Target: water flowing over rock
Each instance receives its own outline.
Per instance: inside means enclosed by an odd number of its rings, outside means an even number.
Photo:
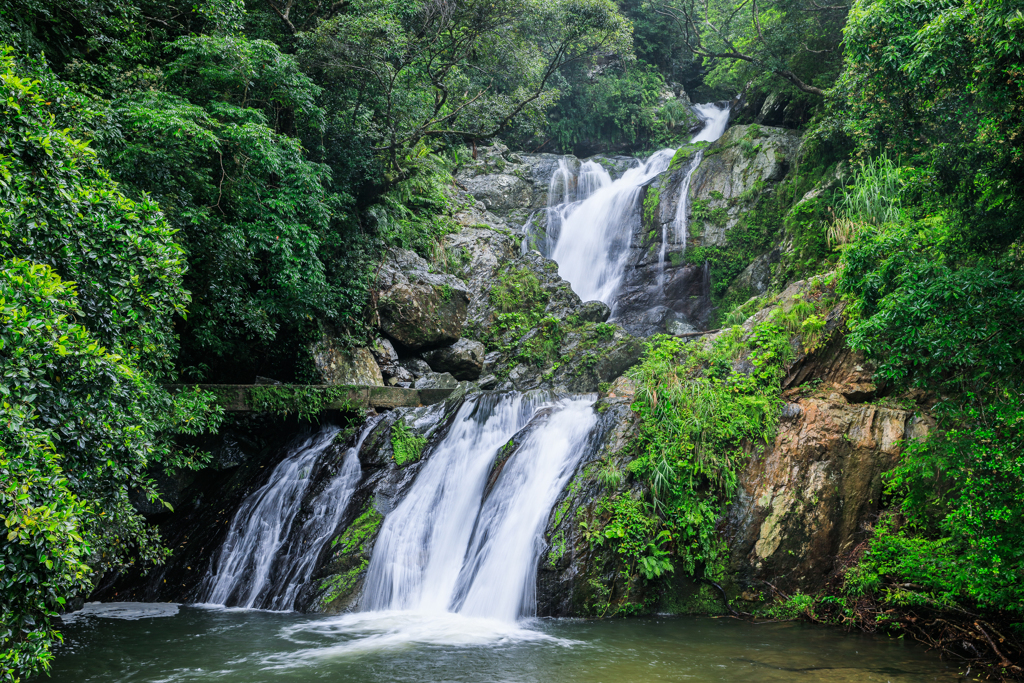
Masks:
[[[586,398],[559,404],[534,419],[539,407],[551,400],[542,395],[507,394],[465,402],[443,440],[437,445],[402,502],[387,515],[376,539],[359,606],[369,610],[391,609],[459,613],[511,621],[534,613],[533,584],[541,531],[551,505],[585,451],[584,446],[597,417]],[[530,430],[508,459],[487,499],[482,495],[500,449],[522,429]]]
[[[551,257],[559,264],[559,272],[584,300],[601,300],[612,308],[612,316],[616,314],[617,296],[629,258],[629,249],[634,226],[640,219],[641,207],[639,203],[642,188],[667,169],[672,156],[672,150],[663,150],[653,155],[643,165],[628,171],[617,181],[605,183],[587,198],[564,209],[556,245]]]
[[[582,458],[588,453],[587,443],[598,420],[590,399],[584,398],[566,402],[531,420],[527,435],[508,453],[493,488],[489,490],[480,510],[462,569],[459,576],[452,605],[455,611],[466,615],[511,621],[536,615],[536,578],[537,562],[543,543],[543,530],[550,510]]]
[[[582,163],[575,183],[554,176],[549,197],[544,245],[556,244],[548,253],[559,263],[560,272],[583,299],[599,299],[610,306],[613,320],[623,325],[629,332],[645,336],[664,331],[672,320],[680,318],[700,324],[705,323],[707,303],[699,267],[684,267],[681,259],[686,247],[686,226],[689,179],[702,161],[700,146],[682,150],[662,150],[640,164],[627,169],[614,181],[599,158]],[[720,137],[728,122],[728,106],[700,105],[696,109],[706,124],[691,142],[710,142]],[[570,189],[555,193],[556,179]],[[528,227],[528,236],[540,232],[532,222]],[[571,165],[563,164],[561,176],[566,174]],[[540,243],[539,237],[532,237],[533,243]]]
[[[537,399],[515,394],[464,404],[445,440],[438,445],[421,471],[409,495],[386,518],[376,542],[368,571],[361,605],[363,609],[409,609],[443,611],[448,609],[472,530],[470,520],[475,519],[489,468],[499,447],[527,423],[537,405]]]
[[[441,373],[437,372],[429,372],[416,379],[414,384],[414,388],[421,389],[450,389],[458,386],[459,380],[450,373],[446,372]]]
[[[391,252],[378,272],[380,340],[354,353],[380,373],[365,383],[400,382],[455,390],[443,403],[376,414],[341,438],[332,427],[281,449],[267,440],[249,444],[233,433],[214,449],[215,469],[162,484],[173,488],[177,511],[143,510],[162,522],[176,555],[150,577],[115,577],[106,584],[106,597],[207,601],[230,605],[336,613],[355,610],[404,610],[508,622],[531,616],[605,616],[641,607],[669,613],[715,609],[692,599],[702,588],[680,570],[667,580],[645,582],[612,543],[594,543],[593,532],[607,522],[609,500],[649,504],[650,484],[629,471],[640,422],[631,407],[637,388],[624,374],[643,354],[642,336],[662,331],[689,336],[706,326],[710,285],[709,267],[684,261],[687,246],[726,244],[755,192],[767,192],[785,175],[798,141],[790,132],[736,125],[716,140],[728,120],[720,106],[701,105],[707,125],[689,146],[657,153],[647,160],[515,154],[499,145],[481,149],[480,160],[461,169],[458,178],[470,191],[457,217],[464,229],[445,236],[432,263],[404,249]],[[784,590],[815,590],[865,536],[864,526],[877,510],[882,473],[896,461],[900,440],[920,437],[930,425],[912,412],[864,403],[879,394],[867,363],[842,347],[843,308],[839,303],[825,321],[833,342],[809,352],[794,344],[794,359],[783,383],[785,406],[777,435],[739,473],[739,491],[720,524],[731,554],[723,586],[730,597],[755,593],[765,580]],[[771,251],[742,273],[735,285],[758,293],[774,291]],[[742,324],[748,334],[776,308],[789,312],[808,285],[796,282]],[[327,369],[333,357],[328,337],[317,363]],[[267,434],[271,418],[251,418]]]
[[[345,454],[341,469],[324,490],[308,501],[312,511],[300,525],[297,517],[313,478],[312,471],[338,432],[337,427],[325,427],[318,433],[295,446],[292,453],[273,470],[267,483],[247,498],[232,520],[226,539],[218,552],[201,600],[213,604],[281,610],[293,609],[297,591],[308,581],[323,545],[334,531],[361,476],[358,449],[369,430],[365,428],[359,442]]]

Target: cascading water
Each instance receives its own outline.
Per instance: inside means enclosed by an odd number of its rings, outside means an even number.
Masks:
[[[338,427],[328,426],[294,446],[284,460],[275,467],[266,483],[243,502],[232,521],[225,541],[216,557],[212,573],[206,580],[205,603],[277,610],[293,610],[296,593],[309,579],[323,545],[334,531],[361,477],[358,453],[360,446],[376,421],[364,427],[356,445],[345,453],[340,471],[311,502],[312,512],[301,526],[296,525],[296,518],[312,481],[311,474],[339,431]]]
[[[536,576],[539,554],[543,548],[543,531],[550,511],[586,451],[586,442],[598,420],[590,399],[576,399],[565,403],[552,412],[526,438],[506,465],[480,511],[458,582],[453,606],[460,614],[511,621],[536,615]]]
[[[448,610],[490,468],[498,449],[514,434],[525,425],[541,402],[541,397],[514,393],[484,396],[464,402],[444,440],[437,446],[404,499],[385,519],[377,539],[364,586],[362,608],[369,610],[413,610],[435,612]]]
[[[625,269],[633,225],[639,218],[638,198],[642,187],[667,169],[674,151],[666,149],[655,153],[640,166],[629,169],[617,180],[602,186],[586,199],[564,209],[559,237],[551,257],[558,263],[560,275],[570,282],[573,289],[584,301],[601,300],[614,309],[615,298]]]
[[[691,159],[684,178],[681,184],[676,214],[673,223],[673,228],[677,242],[681,244],[683,253],[685,253],[688,235],[689,193],[693,174],[699,166],[703,158],[703,149],[696,152]],[[728,124],[730,110],[728,106],[720,107],[715,104],[701,104],[695,106],[695,110],[705,123],[704,128],[690,140],[690,144],[701,142],[712,142],[720,138]],[[663,225],[662,243],[661,247],[659,267],[664,267],[667,244],[667,235]]]
[[[581,191],[587,173],[608,175],[599,164],[585,161],[581,168],[576,201],[565,201],[562,194],[549,191],[548,223],[550,239],[556,240],[550,252],[551,258],[558,262],[560,275],[570,282],[575,292],[584,300],[601,300],[610,306],[614,317],[616,298],[627,264],[632,233],[640,217],[639,195],[642,188],[667,169],[675,150],[667,149],[655,153],[642,164],[629,170],[616,180],[589,184],[587,195]],[[727,128],[730,110],[715,104],[700,104],[693,107],[704,123],[704,128],[691,139],[691,143],[716,141]],[[686,219],[690,180],[702,157],[699,151],[690,162],[681,191],[680,203],[673,227],[677,239],[685,240]],[[661,248],[659,252],[659,284],[663,285],[662,277],[668,244],[667,226],[663,225]],[[558,183],[569,184],[563,178]]]
[[[611,177],[605,168],[593,161],[587,161],[582,163],[577,176],[566,157],[561,157],[549,183],[547,206],[545,212],[544,243],[534,245],[546,256],[550,256],[556,247],[565,218],[573,212],[576,206],[602,188],[612,183]],[[531,215],[524,229],[527,235],[522,244],[523,254],[533,243],[529,236],[535,215]]]
[[[510,622],[534,612],[535,570],[541,548],[544,523],[557,497],[585,451],[585,441],[596,421],[592,398],[564,401],[548,408],[506,464],[486,500],[482,498],[498,449],[526,425],[545,402],[542,396],[513,393],[485,396],[465,402],[446,437],[436,448],[401,504],[386,517],[376,542],[364,586],[362,608],[369,611],[404,610],[434,614],[455,613]]]
[[[704,128],[691,139],[689,143],[704,142],[712,142],[718,140],[723,134],[728,125],[731,110],[728,105],[722,106],[716,103],[694,104],[695,111],[704,122]]]

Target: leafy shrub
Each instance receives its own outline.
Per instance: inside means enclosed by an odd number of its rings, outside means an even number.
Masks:
[[[59,85],[44,93],[40,82],[19,75],[9,48],[0,53],[0,179],[0,257],[16,257],[50,265],[61,277],[78,282],[77,299],[80,313],[99,342],[131,358],[145,369],[165,375],[172,373],[177,345],[172,329],[172,316],[183,314],[190,295],[183,289],[184,255],[158,206],[146,196],[136,202],[125,196],[103,168],[90,146],[56,125],[54,112],[61,113],[47,98],[62,102],[70,97]]]
[[[1010,390],[989,405],[971,406],[944,420],[949,429],[933,433],[926,441],[909,443],[898,466],[887,475],[887,493],[896,497],[898,516],[889,515],[876,527],[870,549],[850,578],[851,589],[858,591],[887,591],[887,600],[895,604],[953,608],[959,606],[1009,614],[1019,628],[1024,628],[1024,544],[1019,533],[1024,523],[1024,394]]]
[[[76,320],[79,308],[74,285],[62,281],[50,267],[15,259],[0,264],[0,396],[5,420],[0,421],[0,518],[4,520],[6,541],[0,548],[0,599],[3,603],[0,661],[8,678],[49,666],[48,648],[56,636],[52,619],[70,597],[90,591],[93,580],[109,569],[126,567],[138,561],[159,562],[169,552],[161,546],[156,529],[147,526],[130,501],[129,491],[138,491],[154,502],[159,499],[146,468],[200,467],[204,454],[176,448],[167,437],[174,434],[193,435],[216,428],[221,415],[212,395],[184,392],[173,399],[122,357],[109,352]]]
[[[391,441],[393,449],[395,463],[400,467],[418,461],[426,444],[426,438],[413,432],[403,420],[399,419],[391,427]]]
[[[686,343],[678,339],[663,337],[652,339],[642,363],[628,373],[638,387],[633,409],[643,421],[637,443],[639,455],[628,467],[633,474],[649,482],[651,489],[651,526],[648,536],[630,541],[647,549],[649,543],[666,550],[685,572],[714,576],[720,569],[724,547],[715,526],[722,513],[722,506],[736,490],[738,472],[749,456],[751,447],[759,447],[771,440],[781,409],[779,384],[785,364],[791,357],[788,334],[774,322],[763,322],[747,340],[739,327],[710,343]],[[746,355],[754,369],[748,374],[732,369],[735,356]]]

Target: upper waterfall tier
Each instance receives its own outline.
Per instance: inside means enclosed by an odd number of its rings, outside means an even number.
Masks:
[[[674,322],[701,325],[701,312],[689,305],[691,299],[706,299],[708,293],[700,290],[704,280],[695,272],[682,274],[688,285],[671,287],[665,271],[670,237],[681,247],[675,251],[681,256],[685,250],[689,181],[701,161],[700,152],[690,157],[686,165],[681,167],[674,163],[676,150],[666,149],[655,153],[642,163],[638,162],[614,181],[599,163],[592,161],[583,162],[575,179],[569,176],[571,165],[562,159],[549,187],[546,229],[546,235],[551,257],[559,264],[559,271],[583,300],[600,300],[611,307],[613,320],[622,319],[633,327],[630,331],[646,334],[665,330],[666,324]],[[653,194],[647,189],[665,173],[682,176],[673,186],[679,211],[673,224],[662,222],[655,235],[660,237],[656,262],[651,264],[646,243],[652,205],[660,201],[660,193]],[[690,142],[712,142],[720,138],[728,125],[729,107],[703,103],[695,107],[705,126]],[[635,272],[638,268],[652,264],[657,271],[653,279]]]

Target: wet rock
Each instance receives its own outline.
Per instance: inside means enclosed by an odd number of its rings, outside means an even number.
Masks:
[[[496,388],[498,384],[497,378],[492,374],[488,374],[478,379],[477,384],[481,390],[490,390]]]
[[[497,214],[501,213],[508,214],[512,209],[528,207],[532,204],[532,185],[522,178],[515,175],[501,173],[472,176],[464,176],[459,178],[467,191],[484,204],[487,210]]]
[[[761,192],[784,178],[797,154],[801,141],[799,132],[777,128],[736,125],[729,128],[721,138],[706,149],[704,159],[692,177],[690,191],[691,201],[706,202],[705,207],[709,218],[700,220],[691,228],[691,233],[700,235],[701,243],[706,246],[726,244],[728,233]]]
[[[608,305],[600,301],[591,301],[583,303],[577,310],[576,315],[579,320],[583,322],[587,322],[602,323],[607,321],[611,314],[611,310]]]
[[[409,372],[413,377],[417,379],[433,372],[429,365],[423,360],[419,358],[410,358],[400,361],[400,366]]]
[[[768,290],[772,277],[771,266],[779,262],[781,255],[777,248],[758,257],[734,279],[727,292],[726,296],[735,294],[735,298],[742,300],[749,297],[763,294]]]
[[[304,610],[329,614],[358,610],[364,580],[384,518],[396,508],[408,493],[421,469],[430,458],[436,445],[445,435],[458,411],[469,396],[478,391],[472,384],[457,382],[455,390],[444,402],[417,408],[402,408],[386,413],[372,429],[363,442],[359,455],[365,477],[354,493],[342,522],[329,542],[302,604]],[[395,464],[391,429],[401,420],[410,431],[426,440],[426,444],[419,458],[402,466]]]
[[[632,398],[636,392],[636,385],[631,379],[625,376],[621,376],[612,383],[607,392],[606,398]]]
[[[518,257],[517,242],[510,233],[479,227],[475,227],[445,236],[444,243],[453,271],[467,283],[470,299],[467,311],[467,319],[470,324],[491,318],[492,313],[490,306],[490,292],[499,268]]]
[[[383,292],[377,304],[381,331],[406,348],[414,350],[438,346],[453,342],[460,337],[465,320],[469,299],[467,291],[422,284],[410,285],[397,285]]]
[[[665,323],[665,329],[668,334],[679,336],[693,335],[700,331],[697,328],[679,317],[668,317]]]
[[[449,373],[441,373],[431,372],[417,379],[414,384],[414,388],[419,389],[453,389],[459,386],[459,381]]]
[[[584,160],[595,162],[601,165],[609,174],[613,180],[620,178],[626,171],[639,165],[640,161],[634,157],[617,155],[610,156],[602,154],[596,154]]]
[[[424,354],[425,360],[438,372],[449,372],[458,380],[476,380],[480,375],[483,368],[486,350],[484,344],[477,341],[464,338],[451,345]]]
[[[415,379],[412,373],[400,364],[398,356],[391,342],[386,339],[377,339],[370,348],[380,368],[385,384],[395,386],[405,383],[411,383]]]
[[[378,277],[379,296],[377,306],[380,330],[404,348],[414,350],[438,347],[458,341],[465,323],[469,301],[468,287],[464,282],[449,274],[432,273],[426,261],[413,252],[406,250],[393,250],[382,265]]]
[[[607,517],[601,503],[615,496],[640,497],[644,495],[642,488],[628,477],[625,468],[632,458],[628,443],[635,437],[637,424],[629,408],[630,398],[609,398],[598,401],[599,426],[591,438],[590,448],[550,514],[544,534],[546,544],[538,565],[537,588],[537,616],[586,616],[609,617],[634,608],[648,599],[642,582],[632,582],[622,557],[610,543],[592,543],[590,539],[595,531],[601,529]],[[599,476],[602,471],[619,473],[605,478],[605,484]]]
[[[312,358],[322,383],[335,385],[348,384],[383,386],[383,377],[372,352],[366,347],[344,350],[340,349],[333,338],[327,337],[312,348]]]

